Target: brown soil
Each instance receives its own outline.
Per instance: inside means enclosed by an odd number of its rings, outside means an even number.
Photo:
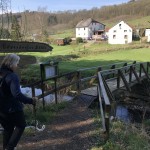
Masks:
[[[84,102],[82,102],[76,99],[68,105],[65,109],[58,113],[57,117],[48,125],[47,125],[45,130],[42,132],[36,132],[35,136],[24,135],[21,140],[17,147],[17,150],[28,150],[26,149],[35,150],[88,150],[95,146],[96,145],[97,139],[95,135],[96,131],[97,128],[95,122],[94,124],[93,114],[92,110],[88,108],[87,107]]]

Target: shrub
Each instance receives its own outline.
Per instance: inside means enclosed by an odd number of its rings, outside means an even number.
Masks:
[[[77,37],[79,38],[76,38],[76,43],[78,44],[79,43],[83,43],[83,39],[81,37]]]

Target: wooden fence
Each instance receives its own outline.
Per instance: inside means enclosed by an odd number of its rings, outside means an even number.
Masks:
[[[115,100],[112,94],[111,90],[108,85],[108,82],[114,80],[116,80],[116,89],[122,88],[121,87],[121,82],[120,82],[122,79],[123,85],[127,91],[131,92],[130,84],[134,82],[139,82],[140,84],[143,77],[146,78],[150,79],[149,74],[149,70],[150,64],[149,62],[141,63],[136,63],[134,62],[133,64],[125,65],[123,67],[112,69],[99,71],[98,74],[98,94],[100,106],[100,110],[102,119],[102,123],[104,131],[107,135],[109,138],[109,132],[111,109],[111,102]],[[135,77],[133,80],[133,76]],[[129,76],[128,77],[128,78],[125,77]],[[111,77],[108,77],[109,76]]]
[[[45,102],[44,97],[50,94],[54,93],[55,95],[55,102],[57,105],[58,101],[57,102],[58,91],[59,91],[70,86],[75,86],[78,94],[80,94],[81,90],[82,84],[87,81],[91,84],[96,80],[98,81],[96,83],[97,85],[100,108],[101,115],[102,119],[102,123],[104,131],[107,135],[109,137],[110,116],[111,106],[111,102],[115,100],[109,87],[107,83],[108,82],[115,79],[117,80],[116,88],[118,89],[122,86],[120,80],[122,80],[124,84],[124,85],[128,91],[131,91],[130,86],[130,84],[132,81],[133,76],[135,76],[135,80],[140,83],[142,76],[143,78],[143,73],[146,78],[149,78],[149,73],[148,75],[150,64],[149,62],[143,63],[139,63],[133,62],[128,62],[117,63],[110,65],[100,66],[88,68],[81,69],[76,71],[56,76],[50,79],[47,80],[50,81],[54,81],[54,87],[48,91],[44,91],[44,86],[45,82],[39,81],[30,85],[32,89],[32,96],[35,96],[35,88],[36,86],[40,86],[42,90],[42,94],[37,96],[40,100],[41,97],[43,100],[43,107],[45,107]],[[71,77],[75,79],[70,81],[64,84],[60,85],[58,81],[60,79],[69,78],[67,77]],[[94,75],[86,76],[84,76],[81,74],[89,70],[94,70]],[[127,80],[125,76],[128,75],[129,79]]]
[[[43,100],[43,107],[45,106],[45,102],[44,97],[50,94],[54,93],[55,97],[55,102],[57,105],[58,101],[58,92],[61,90],[74,85],[75,89],[79,95],[82,89],[82,85],[86,82],[90,83],[89,84],[89,85],[93,85],[93,84],[97,78],[97,73],[102,70],[111,69],[118,67],[123,66],[128,63],[124,62],[120,62],[122,63],[115,63],[111,65],[98,66],[94,67],[79,69],[79,70],[67,73],[53,77],[44,81],[41,81],[41,80],[27,86],[31,87],[32,91],[32,95],[34,98],[35,94],[35,88],[39,86],[42,91],[42,94],[38,95],[36,95],[39,99],[42,98]],[[46,91],[45,90],[45,82],[48,82],[46,81],[52,82],[54,83],[53,87],[50,89]],[[68,77],[72,77],[73,80],[70,81],[61,85],[60,84],[59,79],[70,78]],[[93,74],[89,76],[87,75],[83,75],[85,72],[90,71],[91,71],[91,69]],[[134,62],[129,62],[129,64],[133,63]]]

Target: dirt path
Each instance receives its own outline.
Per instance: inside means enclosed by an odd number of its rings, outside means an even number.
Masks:
[[[84,102],[79,102],[79,100],[75,100],[69,104],[65,109],[60,112],[56,118],[52,121],[50,125],[46,126],[46,127],[45,131],[36,133],[36,135],[34,136],[23,136],[17,148],[17,150],[28,150],[26,149],[35,150],[88,150],[95,145],[96,141],[95,133],[97,128],[94,122],[94,120],[92,116],[92,110],[87,108]]]
[[[83,100],[82,103],[77,99],[76,99],[68,105],[65,109],[61,111],[53,121],[48,125],[46,125],[46,129],[42,132],[37,132],[35,136],[31,135],[23,135],[17,147],[17,150],[89,150],[95,145],[97,140],[95,136],[95,133],[97,128],[94,122],[92,110],[87,108],[87,107]],[[26,60],[26,62],[20,62],[21,65],[27,64],[27,60],[29,60],[28,63],[30,64],[35,62],[35,58],[22,59],[25,57],[23,55],[21,61]],[[2,141],[0,136],[0,150],[2,147]]]

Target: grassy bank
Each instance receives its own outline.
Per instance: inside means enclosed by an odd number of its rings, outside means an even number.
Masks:
[[[149,44],[141,44],[137,43],[126,45],[110,45],[106,43],[82,43],[84,44],[75,45],[59,46],[53,45],[53,49],[54,48],[52,52],[40,53],[18,53],[21,55],[28,56],[33,56],[36,60],[37,64],[31,65],[27,65],[27,67],[23,69],[22,70],[21,75],[22,73],[22,78],[26,80],[30,80],[32,79],[36,80],[40,79],[40,70],[39,63],[44,62],[48,60],[58,61],[59,63],[59,72],[62,73],[73,71],[79,69],[88,67],[99,66],[116,63],[123,62],[133,61],[134,60],[144,62],[149,61],[150,55]],[[30,74],[30,76],[27,75]]]
[[[97,125],[97,131],[95,132],[95,136],[97,140],[97,145],[90,149],[93,150],[149,150],[150,148],[150,131],[149,133],[150,125],[150,120],[146,120],[146,121],[143,120],[141,124],[137,123],[132,123],[134,124],[124,122],[117,120],[111,121],[110,126],[110,133],[109,138],[107,141],[104,132],[103,134],[102,126],[102,122],[99,116],[100,113],[99,110],[94,110],[94,114],[95,122]]]

